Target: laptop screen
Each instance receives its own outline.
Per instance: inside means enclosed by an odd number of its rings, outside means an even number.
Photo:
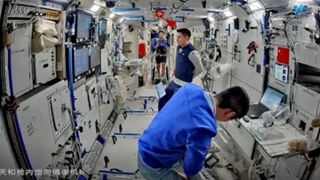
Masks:
[[[268,87],[265,92],[262,98],[261,99],[260,103],[267,107],[267,108],[272,109],[273,109],[280,105],[281,102],[283,98],[284,94],[272,88]]]

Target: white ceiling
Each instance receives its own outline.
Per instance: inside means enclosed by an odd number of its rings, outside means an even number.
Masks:
[[[157,21],[159,19],[154,16],[154,12],[159,8],[164,11],[165,14],[164,19],[170,18],[178,22],[182,22],[178,20],[189,21],[200,20],[207,17],[218,13],[219,12],[223,12],[226,6],[230,5],[230,0],[117,0],[115,8],[109,8],[105,9],[105,1],[110,1],[108,0],[80,0],[83,6],[89,8],[93,5],[93,1],[96,5],[98,3],[100,7],[104,6],[105,15],[107,16],[111,13],[116,14],[118,18],[123,17],[126,21],[139,20],[145,19],[145,22]],[[248,0],[249,4],[254,1],[258,1],[264,5],[265,7],[270,8],[270,5],[266,5],[266,2],[271,3],[271,6],[279,7],[283,7],[290,0]],[[206,6],[204,9],[202,2],[206,1]],[[115,0],[109,0],[114,2]]]
[[[117,3],[116,8],[132,8],[131,3],[135,3],[135,7],[140,9],[139,11],[135,11],[113,12],[120,16],[143,16],[147,19],[154,19],[153,13],[155,8],[165,8],[168,10],[164,10],[166,18],[174,18],[177,16],[182,16],[188,19],[192,19],[199,18],[197,19],[205,18],[208,14],[208,10],[214,11],[218,8],[222,7],[224,3],[228,2],[228,0],[207,0],[206,7],[207,8],[203,8],[202,4],[202,0],[189,0],[184,3],[179,0],[118,0]],[[185,11],[186,7],[191,9],[194,11]],[[177,9],[173,7],[181,7]]]
[[[159,5],[160,6],[164,6],[171,7],[173,2],[176,5],[180,5],[182,2],[179,0],[118,0],[118,5],[122,7],[128,7],[129,4],[130,6],[130,2],[135,2],[138,8],[139,7],[151,7],[148,5],[152,4],[155,6]],[[207,8],[217,8],[222,6],[223,4],[224,3],[229,1],[227,0],[207,0]],[[183,5],[193,8],[202,8],[202,0],[189,0]]]

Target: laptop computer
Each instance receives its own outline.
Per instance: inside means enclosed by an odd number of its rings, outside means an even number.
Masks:
[[[281,92],[269,86],[268,86],[261,99],[260,98],[260,102],[257,104],[250,105],[249,112],[248,110],[247,116],[251,119],[255,119],[259,118],[261,114],[271,109],[273,109],[280,105],[280,104],[284,97],[284,93]]]

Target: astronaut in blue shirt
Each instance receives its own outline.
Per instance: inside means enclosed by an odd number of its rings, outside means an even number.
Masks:
[[[167,56],[167,52],[169,47],[169,43],[168,43],[167,39],[164,38],[164,33],[163,31],[159,31],[159,38],[156,38],[152,39],[152,42],[151,47],[153,52],[156,52],[156,56],[157,72],[159,76],[160,74],[160,66],[161,68],[161,77],[163,78],[165,77],[165,73]]]
[[[181,87],[168,102],[163,108],[154,118],[147,129],[142,134],[138,142],[138,163],[139,169],[144,178],[148,180],[171,180],[184,179],[175,169],[177,163],[181,162],[184,173],[188,179],[197,179],[198,173],[204,167],[205,158],[210,146],[212,137],[216,136],[217,132],[217,128],[216,121],[227,121],[236,118],[241,118],[247,114],[249,107],[249,98],[245,90],[238,86],[230,88],[214,96],[195,84],[190,83]]]
[[[178,45],[176,57],[175,74],[172,81],[170,82],[165,91],[167,91],[166,92],[165,96],[159,99],[159,101],[158,106],[159,112],[162,108],[169,100],[178,89],[182,86],[188,83],[191,83],[196,76],[200,75],[203,70],[200,53],[196,50],[194,46],[189,42],[190,36],[191,38],[191,33],[188,29],[184,28],[182,29],[178,29],[177,32],[177,41]]]

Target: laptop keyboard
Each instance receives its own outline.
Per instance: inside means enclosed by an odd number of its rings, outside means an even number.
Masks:
[[[259,116],[264,112],[268,110],[267,108],[260,104],[254,104],[256,105],[251,105],[249,110],[248,115],[250,116],[254,115],[255,116]]]

